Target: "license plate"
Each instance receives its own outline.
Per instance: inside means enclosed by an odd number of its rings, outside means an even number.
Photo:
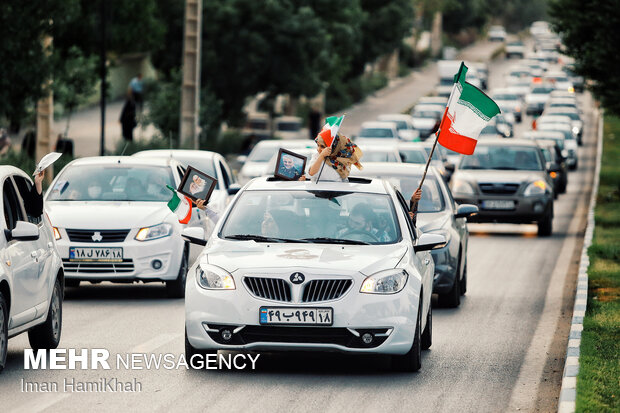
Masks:
[[[508,210],[514,209],[515,207],[515,202],[512,200],[485,200],[482,204],[482,208],[485,209]]]
[[[69,254],[69,261],[74,262],[80,261],[83,262],[122,262],[123,258],[123,248],[117,247],[106,248],[70,247]]]
[[[268,324],[272,325],[276,324],[307,325],[333,325],[333,308],[306,308],[284,307],[261,307],[259,313],[260,324]]]

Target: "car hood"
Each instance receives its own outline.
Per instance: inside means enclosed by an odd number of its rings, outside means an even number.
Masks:
[[[418,213],[417,220],[417,225],[420,230],[425,233],[431,231],[442,229],[447,223],[450,217],[450,213],[446,211],[441,212]]]
[[[316,269],[323,269],[357,271],[365,275],[369,275],[381,270],[394,268],[406,253],[407,247],[401,244],[364,246],[352,245],[296,244],[275,244],[259,243],[252,241],[229,241],[220,240],[207,246],[200,258],[200,263],[216,265],[232,273],[240,269],[281,268],[295,268],[304,267]]]
[[[524,182],[529,182],[541,179],[544,175],[544,171],[528,171],[506,170],[458,170],[453,177],[453,179],[462,179],[471,182],[498,183],[513,183],[520,184]]]
[[[121,202],[65,201],[46,201],[45,209],[53,225],[57,227],[77,229],[111,229],[145,227],[159,224],[165,221],[172,213],[165,202]]]

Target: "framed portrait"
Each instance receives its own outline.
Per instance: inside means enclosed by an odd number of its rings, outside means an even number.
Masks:
[[[177,190],[194,201],[198,199],[203,199],[207,203],[214,189],[217,182],[217,179],[206,174],[191,166],[188,166],[179,186]]]
[[[304,173],[307,160],[306,157],[285,149],[280,149],[277,157],[274,175],[275,176],[281,179],[288,180],[298,180]]]

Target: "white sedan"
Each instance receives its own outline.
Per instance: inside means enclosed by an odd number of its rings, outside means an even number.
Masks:
[[[63,168],[47,191],[45,207],[53,226],[57,245],[64,264],[67,286],[76,287],[82,281],[142,282],[165,281],[169,297],[182,297],[185,289],[185,279],[190,260],[190,246],[179,237],[183,226],[167,205],[173,194],[165,185],[177,188],[184,168],[173,159],[125,157],[94,157],[77,159]],[[189,226],[208,230],[207,217],[194,208]]]
[[[396,369],[416,372],[421,366],[421,350],[430,348],[432,331],[431,297],[433,285],[434,264],[429,250],[446,244],[443,235],[422,234],[412,226],[404,197],[385,181],[354,178],[349,183],[329,182],[277,181],[272,178],[256,178],[242,189],[216,227],[200,257],[190,269],[185,298],[186,356],[220,350],[308,350],[391,355]],[[183,235],[192,242],[205,244],[198,229],[186,229]]]
[[[62,263],[54,242],[51,225],[45,214],[41,215],[41,206],[34,207],[30,194],[33,183],[26,173],[12,166],[0,166],[0,175],[3,218],[0,223],[0,334],[0,372],[4,368],[7,356],[7,344],[8,338],[27,331],[30,345],[34,349],[52,349],[57,347],[60,340],[62,324],[62,306],[64,277]]]

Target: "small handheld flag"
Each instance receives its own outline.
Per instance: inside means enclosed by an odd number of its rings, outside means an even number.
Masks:
[[[173,195],[171,199],[167,205],[170,210],[176,214],[180,223],[185,224],[189,222],[191,218],[192,208],[191,201],[188,197],[184,196],[180,197],[177,191],[172,187],[166,184],[166,187],[172,191]]]
[[[339,129],[341,125],[345,115],[338,117],[334,116],[326,118],[326,122],[321,131],[319,135],[323,140],[327,146],[332,146],[334,139],[338,133]]]

